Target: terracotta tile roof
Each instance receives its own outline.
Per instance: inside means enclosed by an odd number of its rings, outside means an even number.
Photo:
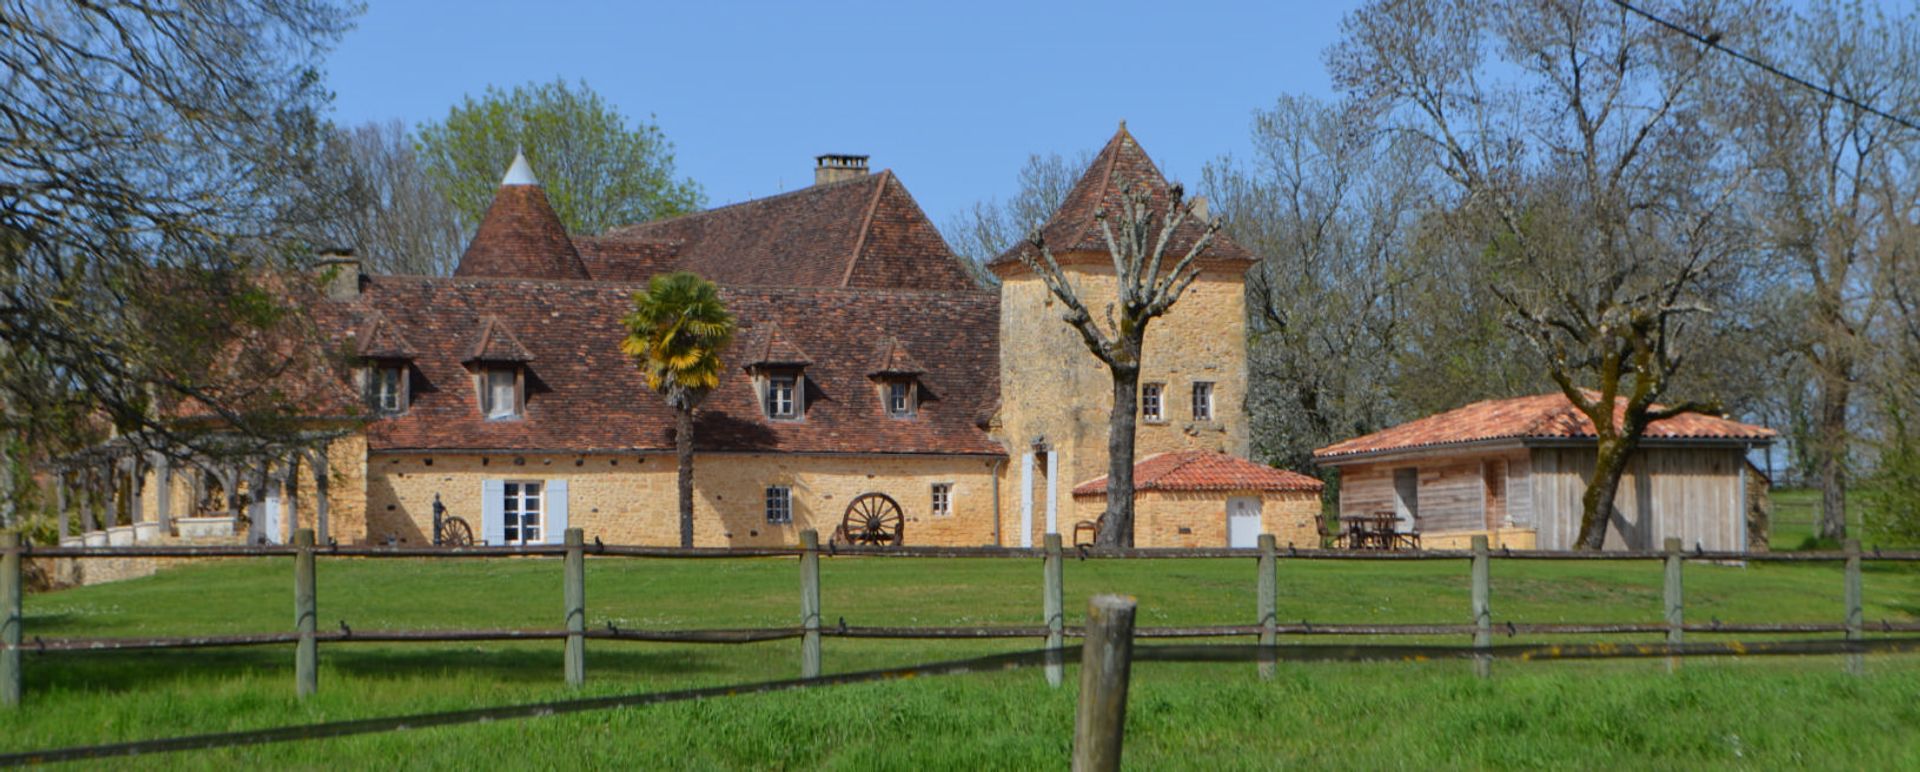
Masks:
[[[796,344],[792,335],[784,331],[777,323],[769,321],[757,323],[743,319],[739,337],[734,347],[739,365],[744,368],[767,366],[803,366],[812,364],[812,358]]]
[[[534,357],[503,322],[493,316],[483,316],[471,337],[461,363],[482,362],[523,363],[534,361]]]
[[[495,197],[455,270],[454,276],[467,278],[588,279],[589,275],[563,225],[553,211],[541,187],[531,184],[504,184],[497,189]]]
[[[1325,485],[1318,479],[1291,471],[1270,467],[1224,453],[1202,450],[1157,453],[1135,463],[1134,472],[1136,492],[1157,491],[1175,492],[1190,491],[1290,491],[1319,492]],[[1104,497],[1107,477],[1103,475],[1075,486],[1074,497]]]
[[[615,228],[596,238],[580,240],[595,280],[641,281],[660,271],[688,270],[725,286],[860,287],[965,291],[979,288],[959,258],[953,254],[929,219],[891,170],[869,176],[820,185],[676,218]]]
[[[890,335],[881,340],[878,351],[868,375],[872,376],[889,375],[917,375],[927,371],[897,338]]]
[[[1316,450],[1315,458],[1324,463],[1352,456],[1496,440],[1578,440],[1594,438],[1593,423],[1559,392],[1524,397],[1477,402],[1454,410],[1430,416]],[[1643,437],[1662,440],[1743,441],[1769,442],[1777,434],[1768,428],[1708,415],[1687,414],[1651,423]],[[1624,415],[1623,401],[1616,410],[1616,416]]]
[[[1070,191],[1055,214],[1040,231],[1057,259],[1069,252],[1079,251],[1107,253],[1108,248],[1096,217],[1097,212],[1107,208],[1117,213],[1124,186],[1128,183],[1147,186],[1152,193],[1156,208],[1164,206],[1170,191],[1168,182],[1123,124],[1094,159],[1085,174]],[[1201,256],[1216,261],[1252,262],[1254,256],[1236,243],[1223,231],[1216,234]],[[1178,259],[1198,240],[1205,226],[1190,217],[1177,231],[1166,249],[1169,260]],[[1001,276],[1026,270],[1020,254],[1033,249],[1024,240],[988,262],[988,266]]]
[[[397,327],[386,320],[385,315],[374,312],[357,334],[354,353],[358,356],[371,359],[412,359],[416,354],[416,350]]]
[[[619,346],[636,283],[373,276],[361,296],[316,314],[337,339],[362,328],[376,311],[405,333],[418,350],[412,369],[411,404],[404,415],[372,421],[367,431],[371,450],[671,451],[673,416]],[[806,345],[808,396],[803,421],[766,420],[737,350],[723,353],[726,377],[699,412],[695,443],[704,451],[753,451],[1004,455],[977,423],[997,397],[998,295],[982,291],[946,292],[813,288],[791,289],[723,288],[723,300],[747,328],[734,341],[744,351],[755,330],[775,327]],[[524,416],[520,419],[487,421],[480,413],[466,360],[486,317],[497,319],[496,331],[508,329],[530,358]],[[868,376],[877,340],[893,334],[928,365],[920,378],[923,401],[914,420],[892,419]]]

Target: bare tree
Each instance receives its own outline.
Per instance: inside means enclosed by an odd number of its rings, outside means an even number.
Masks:
[[[1720,268],[1740,251],[1740,234],[1728,212],[1741,172],[1727,163],[1730,152],[1706,119],[1718,106],[1712,76],[1720,58],[1613,5],[1579,0],[1375,0],[1344,20],[1344,39],[1328,55],[1336,81],[1362,103],[1374,105],[1399,130],[1422,139],[1459,194],[1452,204],[1471,221],[1488,225],[1487,251],[1504,265],[1504,277],[1487,288],[1511,309],[1510,327],[1536,346],[1554,383],[1595,426],[1596,460],[1585,495],[1578,547],[1597,550],[1605,539],[1621,474],[1649,423],[1686,412],[1718,410],[1710,401],[1660,405],[1685,359],[1689,318],[1707,312]],[[1750,2],[1658,6],[1661,14],[1738,39],[1758,28],[1763,14]]]
[[[950,218],[944,232],[957,253],[969,259],[969,265],[982,283],[992,283],[993,277],[983,268],[986,262],[1019,243],[1034,224],[1048,222],[1057,211],[1075,182],[1083,176],[1092,159],[1091,153],[1083,151],[1071,159],[1056,153],[1047,155],[1031,154],[1018,174],[1017,192],[1005,201],[995,198],[983,199]]]
[[[323,235],[327,245],[351,246],[373,272],[395,274],[450,275],[465,246],[465,235],[470,228],[423,172],[412,135],[399,120],[330,130],[326,149],[327,165],[340,175],[350,197],[343,217],[327,225]]]
[[[1116,298],[1106,304],[1101,320],[1094,316],[1056,260],[1040,229],[1033,230],[1019,256],[1066,308],[1062,318],[1078,332],[1090,351],[1110,370],[1113,385],[1108,444],[1107,506],[1095,543],[1103,548],[1134,546],[1134,451],[1142,350],[1148,325],[1169,311],[1201,272],[1197,261],[1222,227],[1218,218],[1195,223],[1196,213],[1179,185],[1172,186],[1165,196],[1155,196],[1151,187],[1137,180],[1122,183],[1117,216],[1103,207],[1094,213],[1112,261],[1116,283]],[[1185,227],[1181,240],[1191,245],[1169,264],[1168,248]]]
[[[1837,540],[1846,537],[1846,496],[1856,415],[1854,393],[1877,348],[1873,334],[1895,280],[1894,233],[1920,200],[1920,175],[1910,164],[1910,155],[1920,144],[1920,134],[1840,100],[1837,93],[1868,99],[1897,113],[1920,113],[1920,11],[1889,19],[1881,9],[1825,0],[1794,16],[1768,37],[1767,56],[1776,64],[1831,88],[1829,94],[1799,87],[1757,70],[1742,70],[1737,83],[1744,107],[1728,119],[1753,168],[1755,223],[1763,242],[1792,273],[1786,279],[1798,295],[1791,324],[1792,352],[1806,362],[1814,379],[1808,450],[1823,492],[1818,536]]]

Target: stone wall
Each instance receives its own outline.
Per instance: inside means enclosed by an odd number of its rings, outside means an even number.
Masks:
[[[1240,492],[1218,491],[1180,492],[1143,491],[1135,494],[1135,546],[1143,548],[1228,547],[1227,506],[1230,499],[1240,497],[1257,497],[1261,499],[1261,533],[1272,533],[1280,546],[1294,545],[1301,548],[1318,548],[1321,542],[1316,521],[1321,509],[1319,495],[1313,492]],[[1105,509],[1105,495],[1076,496],[1079,513],[1089,515],[1082,519],[1093,520]],[[1064,523],[1061,531],[1072,540],[1072,523]]]
[[[814,528],[826,539],[840,523],[849,503],[859,495],[879,491],[897,500],[906,515],[906,545],[982,545],[994,543],[993,458],[961,456],[807,455],[797,454],[700,454],[695,461],[695,541],[698,546],[772,546],[797,544],[800,529]],[[502,454],[376,453],[368,460],[367,525],[364,533],[337,532],[342,542],[430,544],[432,502],[437,494],[452,514],[466,519],[479,537],[483,480],[567,480],[569,526],[583,528],[586,538],[617,544],[678,545],[679,537],[676,460],[672,454]],[[766,521],[765,488],[778,485],[792,489],[792,524],[770,524]],[[936,482],[953,484],[953,513],[947,517],[931,515],[931,486]]]
[[[1080,514],[1069,491],[1078,483],[1105,474],[1113,382],[1105,366],[1088,351],[1078,333],[1061,319],[1062,307],[1036,276],[1026,273],[1006,278],[1001,285],[1001,406],[995,431],[1009,451],[1001,501],[1010,523],[1008,545],[1019,545],[1021,457],[1042,442],[1060,456],[1055,491],[1060,530],[1067,533]],[[1144,346],[1141,383],[1164,383],[1163,421],[1137,423],[1136,459],[1164,451],[1207,448],[1245,457],[1249,449],[1249,427],[1245,407],[1247,382],[1244,275],[1210,270],[1199,278],[1167,315],[1151,323]],[[1078,295],[1097,315],[1115,296],[1115,279],[1110,265],[1069,265]],[[1213,421],[1191,420],[1192,384],[1198,380],[1214,383]],[[1034,534],[1043,531],[1046,492],[1043,468],[1035,468]]]

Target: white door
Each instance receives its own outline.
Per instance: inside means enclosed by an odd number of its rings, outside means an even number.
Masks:
[[[1249,497],[1236,497],[1228,500],[1228,546],[1234,548],[1252,548],[1258,546],[1258,536],[1261,532],[1261,502],[1259,498]]]
[[[256,540],[261,543],[281,543],[280,529],[281,513],[281,493],[279,484],[270,484],[267,490],[267,496],[263,510],[263,522],[259,524]]]

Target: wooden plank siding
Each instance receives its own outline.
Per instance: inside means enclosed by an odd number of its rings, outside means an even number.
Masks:
[[[1483,532],[1499,528],[1533,528],[1539,549],[1569,549],[1577,535],[1582,498],[1593,462],[1593,449],[1508,447],[1444,453],[1432,452],[1415,456],[1342,465],[1339,510],[1342,516],[1364,515],[1395,508],[1394,470],[1418,468],[1418,529],[1424,534]],[[1616,499],[1617,516],[1605,545],[1611,549],[1656,549],[1671,535],[1691,548],[1697,545],[1709,550],[1745,550],[1743,450],[1726,447],[1644,449],[1631,460]]]

